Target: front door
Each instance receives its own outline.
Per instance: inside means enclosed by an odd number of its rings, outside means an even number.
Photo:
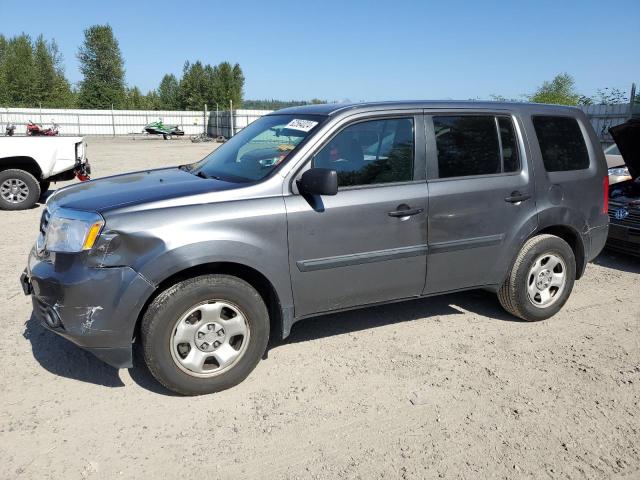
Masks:
[[[429,194],[429,243],[428,271],[425,293],[435,293],[486,285],[496,284],[502,281],[515,246],[521,245],[526,236],[534,230],[536,221],[533,185],[525,157],[524,142],[520,139],[514,118],[508,114],[481,113],[471,114],[435,114],[424,118],[427,131]]]
[[[423,289],[426,275],[427,225],[427,187],[424,177],[424,154],[416,153],[416,142],[420,147],[417,152],[425,152],[421,115],[363,120],[347,125],[322,146],[313,157],[311,166],[335,169],[338,173],[339,190],[337,195],[309,198],[296,193],[285,198],[287,214],[290,267],[296,317],[339,309],[420,295]]]

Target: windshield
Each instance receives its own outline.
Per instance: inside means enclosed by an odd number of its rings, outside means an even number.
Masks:
[[[314,115],[281,114],[264,116],[249,125],[216,150],[203,159],[192,166],[191,170],[194,174],[209,178],[219,178],[223,180],[237,182],[251,182],[263,179],[285,161],[296,147],[315,130],[326,117]]]

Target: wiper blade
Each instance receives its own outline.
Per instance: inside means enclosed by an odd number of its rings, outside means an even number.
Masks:
[[[222,180],[222,178],[218,176],[214,175],[208,175],[201,170],[197,172],[199,173],[194,174],[197,176],[205,179],[209,179]]]

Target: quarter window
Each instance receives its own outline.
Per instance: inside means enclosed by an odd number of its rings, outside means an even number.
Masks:
[[[518,171],[520,166],[518,145],[512,120],[508,117],[501,117],[474,115],[462,115],[458,116],[434,116],[433,120],[436,142],[439,178],[445,178],[495,174]]]
[[[589,157],[585,141],[576,118],[556,116],[534,116],[532,119],[540,147],[545,168],[548,172],[578,170],[589,168]]]
[[[497,117],[501,142],[503,162],[503,172],[514,172],[518,171],[520,167],[519,156],[519,149],[512,119],[506,117]]]
[[[340,187],[410,181],[413,177],[414,151],[414,118],[400,118],[360,122],[347,127],[330,140],[316,155],[313,162],[314,166],[336,170],[338,175],[338,183]]]

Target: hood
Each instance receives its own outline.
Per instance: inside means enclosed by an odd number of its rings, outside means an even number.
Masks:
[[[147,203],[181,197],[237,188],[239,184],[213,179],[205,179],[178,168],[163,169],[138,172],[99,179],[73,185],[62,189],[55,193],[48,203],[51,209],[61,207],[79,210],[101,212],[120,207]]]
[[[617,145],[632,178],[637,179],[640,175],[640,118],[631,119],[624,123],[610,128],[609,131]]]

